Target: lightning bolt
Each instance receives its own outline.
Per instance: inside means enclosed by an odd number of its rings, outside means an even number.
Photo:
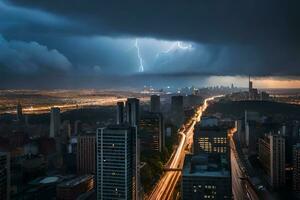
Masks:
[[[139,61],[139,72],[144,72],[143,59],[140,52],[140,48],[139,45],[138,40],[136,37],[135,43],[135,47],[137,50],[137,54]]]
[[[175,41],[177,42],[172,43],[168,49],[164,51],[160,52],[156,54],[156,57],[158,57],[162,54],[167,54],[174,50],[178,49],[186,51],[194,49],[193,48],[191,44],[189,44],[185,45],[184,43],[180,41]]]

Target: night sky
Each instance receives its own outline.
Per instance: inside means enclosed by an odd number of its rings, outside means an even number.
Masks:
[[[187,79],[194,80],[198,77],[219,75],[226,76],[246,76],[250,75],[260,77],[279,76],[284,79],[297,79],[300,74],[300,2],[285,0],[195,0],[181,1],[177,0],[169,1],[148,1],[134,0],[130,1],[72,0],[0,0],[0,87],[76,87],[118,86],[117,83],[130,85],[139,84],[153,84],[175,78],[188,84]]]

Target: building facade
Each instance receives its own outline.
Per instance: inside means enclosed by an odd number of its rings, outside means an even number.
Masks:
[[[61,122],[60,115],[60,109],[55,107],[53,107],[51,108],[50,117],[50,137],[52,138],[57,137],[60,133],[60,126]]]
[[[221,200],[226,199],[232,199],[231,174],[229,165],[227,157],[224,155],[209,153],[203,153],[196,155],[187,155],[185,158],[183,170],[182,175],[182,183],[181,187],[183,200],[213,199],[217,199]]]
[[[124,125],[113,125],[103,128],[97,130],[97,195],[97,199],[103,199],[101,200],[110,199],[136,199],[137,190],[136,175],[136,159],[135,150],[134,146],[136,137],[136,130],[130,126],[122,124]]]
[[[259,159],[268,177],[270,186],[274,189],[282,187],[285,185],[285,138],[283,135],[275,134],[271,134],[259,139]]]
[[[150,107],[150,111],[153,112],[160,112],[160,96],[156,95],[151,95],[150,102],[151,106]]]
[[[10,157],[9,153],[4,152],[0,152],[0,199],[7,200],[11,199],[10,198],[10,161]]]
[[[77,172],[80,174],[95,174],[96,170],[96,135],[88,134],[84,135],[80,135],[78,136],[77,149]]]
[[[164,123],[162,114],[160,113],[158,113],[146,112],[142,114],[139,125],[140,138],[141,150],[147,150],[163,152],[162,151],[165,145],[164,127]]]

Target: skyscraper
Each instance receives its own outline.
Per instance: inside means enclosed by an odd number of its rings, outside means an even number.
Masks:
[[[138,126],[139,120],[139,99],[135,98],[128,98],[126,102],[126,122],[133,127]]]
[[[0,199],[7,200],[11,199],[10,198],[10,157],[8,153],[0,152]]]
[[[83,135],[79,135],[78,137],[77,150],[77,172],[80,174],[93,174],[97,171],[95,170],[96,164],[96,136],[93,134],[87,134]]]
[[[296,192],[299,197],[300,195],[300,143],[297,143],[297,144],[293,146],[293,190]]]
[[[58,136],[60,131],[60,125],[61,121],[60,116],[60,109],[56,107],[52,107],[51,109],[50,124],[50,137],[53,138]]]
[[[162,152],[163,149],[165,144],[164,143],[164,124],[163,117],[161,113],[146,112],[141,115],[139,130],[141,145],[142,150],[149,150]]]
[[[23,117],[22,106],[20,102],[19,101],[16,108],[17,112],[17,121],[22,121],[23,119]]]
[[[283,187],[285,184],[285,139],[283,135],[275,134],[271,134],[259,139],[259,159],[269,179],[269,183],[271,187],[275,189],[278,188]]]
[[[172,120],[175,126],[180,127],[184,120],[184,116],[183,101],[183,96],[172,96],[171,101],[171,108]]]
[[[152,112],[160,112],[160,96],[156,95],[151,95],[151,103],[150,101],[151,105],[150,110]]]
[[[97,195],[97,199],[103,199],[101,200],[110,199],[136,199],[137,190],[136,179],[136,168],[135,164],[136,156],[134,147],[136,136],[136,129],[128,125],[123,124],[121,125],[113,125],[103,128],[97,130],[97,189],[96,187]]]
[[[117,102],[117,124],[123,124],[124,122],[124,102]]]

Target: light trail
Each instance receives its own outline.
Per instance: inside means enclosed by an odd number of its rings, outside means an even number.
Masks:
[[[191,144],[193,136],[194,127],[201,119],[202,114],[206,110],[208,106],[208,102],[211,101],[220,96],[217,96],[205,99],[204,104],[196,109],[195,115],[185,124],[182,127],[178,133],[181,137],[179,144],[174,154],[167,163],[170,163],[168,168],[182,168],[184,163],[185,153],[185,148]],[[174,192],[176,186],[181,176],[181,171],[166,171],[162,176],[147,199],[150,200],[167,200],[171,199]],[[193,123],[187,123],[191,121]]]

